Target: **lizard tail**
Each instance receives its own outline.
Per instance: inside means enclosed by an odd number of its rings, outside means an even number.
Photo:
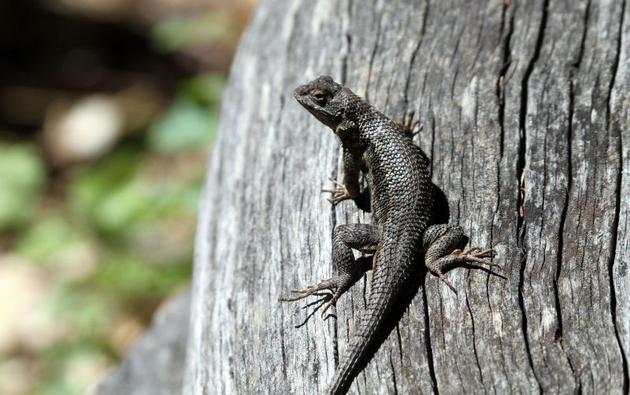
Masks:
[[[347,392],[356,376],[360,373],[370,360],[381,344],[378,339],[383,339],[388,312],[392,311],[392,306],[398,295],[398,286],[404,279],[406,270],[400,270],[395,273],[383,273],[381,269],[373,272],[372,287],[366,309],[349,344],[347,351],[336,371],[332,384],[328,391],[328,395],[341,395]]]

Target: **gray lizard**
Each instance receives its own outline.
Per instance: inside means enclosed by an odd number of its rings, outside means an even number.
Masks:
[[[483,258],[492,257],[493,249],[482,251],[477,248],[461,251],[468,240],[459,226],[431,225],[430,220],[434,205],[429,160],[422,150],[416,146],[403,126],[391,120],[345,87],[333,81],[331,77],[323,76],[295,89],[294,96],[298,102],[321,122],[332,129],[340,140],[343,148],[343,183],[333,180],[335,188],[323,192],[330,192],[332,205],[348,199],[359,201],[362,194],[369,193],[372,216],[372,224],[340,224],[333,231],[332,256],[337,275],[302,290],[290,291],[298,296],[282,301],[296,301],[325,290],[334,291],[333,295],[324,307],[323,313],[337,302],[341,295],[363,276],[367,266],[354,259],[352,249],[372,255],[372,281],[366,309],[357,325],[346,354],[342,357],[328,394],[344,394],[372,354],[377,335],[383,329],[385,317],[393,308],[411,274],[417,253],[423,254],[426,268],[455,291],[453,286],[443,273],[449,267],[460,264],[498,266]],[[362,188],[360,176],[366,172],[369,188]]]

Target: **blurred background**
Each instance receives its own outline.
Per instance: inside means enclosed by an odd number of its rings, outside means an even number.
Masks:
[[[225,78],[240,35],[253,11],[255,0],[0,0],[0,394],[88,394],[143,334],[160,303],[189,286],[197,206],[209,151],[214,137]]]

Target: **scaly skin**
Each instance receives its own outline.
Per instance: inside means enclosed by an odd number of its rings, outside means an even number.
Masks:
[[[333,263],[338,273],[335,277],[301,290],[291,291],[299,296],[284,301],[299,300],[323,290],[335,290],[334,295],[324,308],[324,312],[363,275],[365,269],[354,260],[352,248],[372,255],[372,282],[366,310],[357,325],[347,351],[341,361],[329,391],[330,395],[346,393],[355,377],[366,364],[377,335],[383,329],[383,318],[392,308],[411,273],[417,252],[424,251],[426,267],[454,289],[442,273],[442,269],[450,265],[467,262],[493,265],[483,259],[491,255],[491,250],[479,252],[476,248],[462,253],[459,249],[468,241],[461,228],[444,225],[430,226],[433,199],[429,160],[419,147],[413,144],[410,134],[403,126],[391,120],[346,88],[336,83],[329,77],[321,77],[295,89],[294,95],[298,102],[318,119],[333,130],[342,142],[344,171],[343,184],[332,180],[336,185],[335,189],[323,190],[332,194],[330,201],[333,205],[347,199],[360,200],[362,194],[369,193],[372,213],[372,224],[345,224],[335,228],[333,238]],[[361,173],[367,173],[370,190],[361,190]]]

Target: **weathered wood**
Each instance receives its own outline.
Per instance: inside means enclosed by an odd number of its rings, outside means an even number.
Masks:
[[[289,289],[313,283],[330,275],[331,230],[338,223],[370,221],[348,201],[333,211],[318,191],[340,172],[340,149],[333,135],[293,102],[291,88],[320,74],[330,74],[394,118],[415,109],[425,127],[416,140],[433,160],[433,181],[444,190],[451,207],[451,223],[461,223],[475,246],[495,245],[506,279],[467,269],[454,269],[447,276],[461,290],[457,296],[432,276],[428,276],[400,323],[352,387],[354,393],[479,392],[554,392],[621,393],[628,390],[628,353],[630,349],[630,304],[625,294],[630,285],[627,268],[630,257],[630,177],[622,172],[630,157],[630,8],[622,1],[430,1],[263,0],[239,50],[225,97],[220,132],[208,174],[199,224],[185,393],[322,393],[330,381],[338,354],[343,352],[369,290],[369,277],[341,299],[335,317],[324,321],[317,314],[296,330],[314,308],[276,302]]]

